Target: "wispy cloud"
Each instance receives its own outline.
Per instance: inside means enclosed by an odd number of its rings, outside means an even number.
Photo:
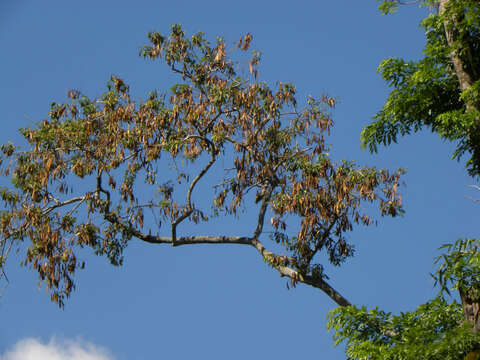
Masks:
[[[114,357],[104,348],[92,344],[77,340],[57,340],[54,338],[45,344],[34,338],[27,338],[16,343],[11,349],[7,350],[4,354],[0,354],[0,360],[114,360]]]

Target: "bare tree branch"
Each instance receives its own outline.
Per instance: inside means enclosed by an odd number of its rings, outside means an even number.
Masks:
[[[253,235],[253,238],[258,239],[263,230],[264,220],[265,214],[268,207],[269,201],[273,191],[273,189],[271,189],[267,191],[266,190],[262,190],[264,191],[262,202],[259,213],[257,223],[257,227]]]
[[[86,197],[84,196],[82,197],[78,197],[72,198],[63,202],[60,202],[56,204],[46,208],[42,209],[42,213],[45,215],[46,215],[55,209],[61,207],[77,202],[81,202],[86,200]]]
[[[211,149],[211,159],[198,175],[194,179],[191,184],[188,190],[186,200],[187,206],[186,211],[171,224],[172,238],[171,242],[172,246],[177,246],[176,237],[176,229],[177,225],[191,215],[194,210],[191,203],[191,195],[195,186],[198,182],[211,167],[215,161],[216,157],[216,149],[214,145],[211,141],[204,137],[199,137],[210,145]]]
[[[297,282],[301,282],[321,290],[329,296],[334,302],[340,306],[351,306],[352,304],[344,297],[324,280],[320,277],[314,277],[306,275],[303,275],[297,271],[289,267],[282,265],[277,265],[270,261],[270,264],[279,272],[281,276],[286,276]],[[252,238],[252,244],[262,256],[264,258],[268,260],[278,257],[273,253],[265,249],[263,245],[259,240]]]
[[[479,202],[480,200],[480,199],[475,199],[471,197],[466,196],[468,197],[467,198],[471,200],[475,203]],[[471,187],[477,190],[480,190],[480,186],[474,185],[468,185]]]
[[[297,271],[287,266],[276,264],[276,259],[281,258],[270,251],[266,250],[262,243],[255,237],[229,236],[192,236],[190,237],[180,237],[175,239],[175,246],[185,245],[206,244],[236,244],[253,246],[265,260],[283,276],[288,277],[294,281],[303,283],[319,289],[328,295],[334,302],[340,306],[351,306],[352,304],[344,297],[324,280],[320,277],[314,277],[307,275],[303,275]],[[121,222],[115,214],[110,213],[105,215],[106,220],[115,223],[131,233],[135,237],[143,241],[154,244],[172,244],[174,238],[157,236],[149,234],[145,234],[132,227]],[[261,210],[259,217],[263,219],[264,211]]]

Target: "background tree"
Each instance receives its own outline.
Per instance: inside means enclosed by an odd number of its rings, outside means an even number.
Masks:
[[[469,175],[478,176],[480,167],[480,131],[479,92],[480,80],[478,72],[480,68],[479,35],[480,4],[476,1],[422,1],[422,5],[430,5],[434,11],[421,23],[426,30],[427,40],[424,59],[417,62],[406,62],[401,59],[386,59],[380,65],[379,70],[386,81],[394,87],[383,108],[375,117],[375,121],[364,129],[361,136],[364,146],[368,145],[371,151],[377,151],[377,145],[381,143],[388,145],[399,136],[421,129],[425,124],[446,139],[459,141],[453,157],[458,158],[467,151],[472,155],[467,164]],[[413,311],[394,316],[381,310],[351,307],[338,308],[329,314],[328,328],[335,329],[336,344],[346,340],[346,354],[353,359],[476,359],[480,358],[480,338],[478,331],[480,324],[480,266],[479,240],[473,239],[461,239],[456,242],[441,247],[446,253],[438,257],[439,268],[433,276],[441,290],[438,297]],[[394,11],[402,1],[381,1],[380,9],[385,14]],[[452,289],[457,290],[461,301],[461,305],[455,301],[448,303],[444,297]]]
[[[49,119],[21,131],[30,148],[24,152],[12,143],[3,146],[3,175],[12,175],[13,189],[3,188],[0,194],[7,208],[1,214],[1,228],[4,253],[1,263],[10,248],[28,240],[23,263],[35,269],[51,293],[52,300],[62,306],[75,286],[73,276],[76,270],[84,266],[75,249],[89,246],[98,255],[106,256],[114,266],[122,264],[122,251],[133,237],[152,244],[188,245],[195,244],[241,244],[253,246],[267,263],[289,279],[292,286],[300,282],[319,288],[340,305],[351,304],[325,281],[329,279],[315,258],[319,252],[326,252],[331,263],[337,266],[353,255],[354,249],[346,236],[356,222],[369,226],[375,222],[360,204],[376,202],[382,215],[395,216],[401,212],[401,199],[397,192],[401,170],[394,173],[367,167],[360,168],[347,161],[336,165],[329,157],[325,137],[333,124],[327,109],[335,105],[335,100],[325,95],[319,99],[307,98],[305,109],[298,109],[294,85],[280,82],[275,90],[257,79],[260,54],[255,51],[247,62],[249,75],[241,78],[238,63],[229,58],[225,42],[220,38],[212,47],[200,32],[188,39],[179,25],[174,25],[168,38],[154,31],[148,34],[150,44],[141,49],[140,55],[150,59],[162,58],[183,81],[174,85],[169,95],[150,92],[146,101],[136,103],[131,100],[128,87],[122,79],[112,76],[106,92],[98,99],[91,99],[78,91],[69,91],[70,102],[62,104],[52,103]],[[239,236],[207,235],[181,236],[179,227],[183,221],[204,222],[215,216],[240,215],[244,211],[258,211],[258,217],[250,232],[242,232]],[[195,194],[199,182],[219,161],[230,164],[213,186],[209,212]],[[266,250],[263,244],[267,215],[270,227],[269,237],[283,249],[283,254]],[[235,45],[241,51],[248,50],[252,37],[248,34]],[[167,222],[169,236],[161,236],[157,231]],[[138,186],[142,180],[151,189],[138,192]],[[78,191],[79,178],[89,191]],[[298,220],[298,226],[290,225]]]
[[[441,247],[447,252],[436,259],[439,266],[436,273],[432,275],[440,287],[439,295],[434,299],[419,306],[416,310],[395,315],[376,308],[369,310],[365,307],[339,307],[329,313],[328,328],[335,330],[334,337],[336,345],[344,341],[346,342],[346,353],[350,359],[460,359],[474,360],[480,356],[480,337],[478,333],[479,318],[480,262],[480,242],[475,239],[461,239],[454,243]],[[451,290],[457,290],[462,300],[462,305],[455,301],[449,303],[444,295],[450,295]],[[464,300],[469,298],[470,302]]]
[[[423,59],[414,62],[396,58],[385,59],[380,65],[378,71],[393,89],[383,107],[376,115],[373,122],[364,128],[361,137],[363,146],[368,146],[371,151],[376,152],[379,144],[387,145],[397,141],[398,136],[415,132],[426,126],[446,140],[453,141],[458,145],[452,157],[458,159],[467,152],[471,156],[467,163],[469,175],[476,176],[480,175],[480,24],[480,6],[477,0],[447,0],[435,1],[417,1],[431,7],[433,11],[420,23],[426,34],[426,43]],[[394,0],[389,0],[381,2],[380,9],[385,14],[393,11],[403,2]]]

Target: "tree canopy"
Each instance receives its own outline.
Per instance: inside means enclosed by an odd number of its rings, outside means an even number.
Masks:
[[[467,167],[470,175],[477,177],[480,173],[480,32],[480,6],[477,0],[444,0],[438,1],[424,0],[419,2],[425,6],[430,6],[432,11],[421,23],[426,35],[426,42],[423,59],[416,61],[409,61],[399,58],[388,58],[380,63],[378,71],[392,89],[390,95],[382,108],[375,116],[373,122],[364,128],[361,135],[362,144],[373,152],[378,151],[378,144],[386,145],[397,141],[398,137],[415,132],[425,127],[429,128],[443,139],[455,142],[457,147],[452,157],[459,160],[463,154],[468,154]],[[383,14],[395,11],[402,2],[394,0],[385,0],[379,5]]]
[[[273,88],[258,80],[259,51],[245,57],[253,37],[248,33],[235,46],[240,60],[233,60],[224,40],[219,37],[212,46],[201,32],[188,38],[180,25],[173,25],[168,37],[154,31],[148,34],[149,44],[141,48],[140,55],[148,59],[162,59],[181,80],[166,93],[151,91],[145,101],[132,101],[127,83],[113,75],[105,91],[97,100],[75,90],[68,91],[70,102],[52,103],[49,118],[21,131],[28,145],[26,151],[11,143],[2,146],[2,175],[11,176],[13,188],[3,188],[0,193],[6,209],[1,212],[2,264],[10,248],[25,243],[23,263],[33,268],[50,291],[52,300],[62,306],[75,286],[73,274],[85,264],[78,256],[77,248],[87,247],[116,265],[122,265],[123,251],[133,237],[152,244],[188,245],[193,244],[241,244],[253,246],[268,264],[290,280],[291,285],[301,282],[321,289],[339,305],[350,305],[349,301],[329,285],[322,266],[314,257],[324,251],[332,264],[339,265],[354,254],[354,246],[347,235],[356,223],[368,226],[376,223],[362,203],[376,203],[381,215],[396,216],[402,212],[401,197],[398,192],[402,170],[391,172],[370,167],[359,167],[350,161],[335,163],[330,159],[326,138],[333,124],[329,110],[335,106],[335,99],[324,94],[318,98],[309,97],[302,106],[297,103],[294,84],[280,82]],[[213,217],[241,216],[244,211],[257,211],[257,220],[248,231],[240,228],[238,237],[214,234],[186,236],[181,233],[181,222],[207,222]],[[218,163],[225,167],[216,171],[209,202],[197,195],[198,184]],[[268,252],[263,244],[267,236],[285,250],[281,253]]]
[[[335,345],[346,341],[346,353],[350,359],[433,359],[477,359],[480,354],[480,338],[478,332],[480,261],[480,241],[473,239],[461,239],[454,243],[446,245],[440,249],[448,251],[437,258],[438,268],[433,277],[441,288],[437,298],[419,306],[416,310],[393,315],[378,308],[370,309],[355,306],[339,307],[328,314],[328,328],[335,331],[334,335]],[[462,295],[462,305],[455,301],[448,302],[445,296],[453,289],[460,291]]]
[[[480,5],[478,1],[443,0],[439,1],[415,1],[411,2],[431,6],[431,13],[421,23],[426,32],[425,58],[417,62],[400,59],[386,59],[380,64],[379,72],[393,89],[383,107],[374,118],[374,122],[364,128],[361,137],[363,145],[376,152],[378,144],[388,145],[397,140],[397,136],[417,131],[426,125],[443,138],[458,142],[454,157],[458,158],[467,152],[472,156],[467,162],[468,173],[473,176],[480,175],[480,106],[479,79],[480,59],[479,44]],[[328,328],[333,329],[336,344],[345,342],[348,359],[460,359],[475,360],[480,358],[480,337],[478,331],[480,324],[480,242],[476,239],[460,239],[453,243],[442,246],[440,250],[447,251],[435,259],[439,266],[433,277],[440,290],[436,298],[410,312],[393,315],[377,308],[369,310],[365,307],[339,307],[328,314]],[[379,8],[385,14],[393,12],[404,2],[395,0],[381,1]],[[444,295],[451,295],[451,290],[457,290],[462,304],[454,300],[449,303]]]

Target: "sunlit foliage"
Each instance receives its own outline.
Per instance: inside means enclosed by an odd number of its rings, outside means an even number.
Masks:
[[[363,145],[376,153],[379,144],[387,145],[398,140],[398,137],[418,131],[426,126],[442,138],[456,143],[457,147],[452,157],[459,160],[465,153],[470,156],[466,164],[470,175],[477,177],[480,173],[480,4],[477,0],[433,1],[417,1],[431,8],[431,13],[422,21],[421,26],[425,30],[426,42],[423,59],[416,61],[409,61],[399,58],[388,58],[380,63],[378,71],[392,89],[389,96],[382,109],[376,114],[372,123],[364,128],[361,137]],[[394,11],[403,1],[387,0],[380,3],[381,12],[388,13]]]
[[[161,59],[181,79],[164,94],[153,90],[144,101],[133,101],[125,81],[113,75],[100,98],[91,98],[79,91],[71,90],[67,103],[52,103],[49,118],[21,131],[28,145],[26,151],[13,144],[3,145],[3,175],[12,177],[12,187],[3,189],[0,194],[6,206],[1,215],[1,235],[5,249],[25,243],[23,263],[35,269],[51,293],[52,300],[62,306],[74,287],[74,271],[85,264],[78,257],[78,247],[91,248],[98,255],[107,257],[114,266],[122,263],[124,249],[133,237],[154,244],[180,245],[204,243],[251,245],[260,252],[265,261],[291,280],[291,284],[303,282],[326,291],[336,302],[347,304],[326,283],[322,265],[314,261],[315,255],[324,250],[333,264],[338,265],[354,254],[354,247],[346,235],[356,223],[371,225],[375,222],[361,203],[377,203],[382,215],[397,216],[401,211],[401,198],[397,192],[401,170],[394,173],[373,168],[361,168],[349,161],[333,163],[325,139],[333,124],[329,111],[336,105],[330,96],[310,97],[300,106],[297,102],[295,85],[279,81],[274,88],[258,80],[259,52],[253,50],[245,62],[233,60],[230,54],[239,53],[239,59],[246,58],[253,37],[248,33],[231,50],[221,37],[211,45],[200,32],[188,38],[180,25],[174,25],[168,37],[154,31],[148,34],[149,44],[141,48],[140,55],[147,59]],[[259,213],[250,229],[239,227],[239,236],[179,236],[177,226],[184,221],[205,222],[216,216],[239,216],[246,211]],[[198,182],[216,165],[216,170],[211,174],[217,177],[207,208],[203,208],[206,194],[202,192],[201,201],[193,201]],[[286,254],[275,254],[266,250],[260,242],[265,235],[264,219],[268,211],[271,239],[284,246]],[[298,227],[287,227],[288,217],[298,219]],[[161,227],[166,225],[167,236],[158,235]]]

